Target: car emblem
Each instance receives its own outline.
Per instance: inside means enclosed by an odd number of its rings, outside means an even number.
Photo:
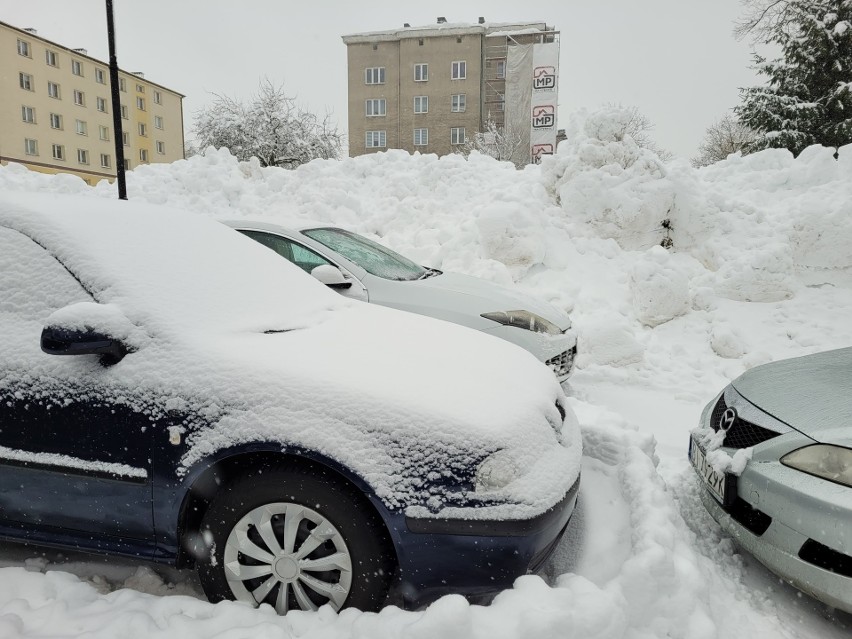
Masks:
[[[718,424],[718,428],[726,432],[733,426],[737,418],[737,413],[735,409],[729,406],[724,412],[720,418]]]

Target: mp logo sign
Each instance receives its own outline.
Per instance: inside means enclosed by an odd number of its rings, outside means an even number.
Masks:
[[[538,106],[534,106],[532,110],[532,123],[533,129],[539,129],[552,128],[555,124],[555,107],[552,105],[542,105]]]
[[[554,66],[539,66],[534,69],[533,74],[533,89],[537,91],[544,90],[553,90],[556,85],[556,71]]]
[[[554,148],[552,144],[537,144],[532,147],[532,156],[533,162],[537,164],[541,162],[542,156],[547,155],[553,155],[554,151]]]

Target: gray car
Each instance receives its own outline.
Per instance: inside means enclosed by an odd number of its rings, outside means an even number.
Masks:
[[[701,428],[690,439],[689,457],[704,486],[702,501],[715,520],[742,546],[778,576],[830,606],[852,613],[852,347],[768,364],[753,369],[734,381],[702,411]],[[719,472],[718,455],[712,456],[707,449],[709,428],[716,432],[717,441],[724,435],[721,450],[733,457],[739,450],[751,448],[751,458],[741,453],[738,461],[748,460],[741,473]]]

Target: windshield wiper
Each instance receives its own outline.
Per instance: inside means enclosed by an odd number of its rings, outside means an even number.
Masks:
[[[426,267],[426,272],[417,279],[421,280],[436,276],[442,274],[443,272],[437,269],[431,268]]]

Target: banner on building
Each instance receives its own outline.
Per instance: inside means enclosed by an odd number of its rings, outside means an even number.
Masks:
[[[559,44],[553,41],[552,43],[533,44],[532,61],[530,126],[530,155],[532,162],[538,163],[543,155],[551,155],[555,153],[557,132],[558,76]]]

